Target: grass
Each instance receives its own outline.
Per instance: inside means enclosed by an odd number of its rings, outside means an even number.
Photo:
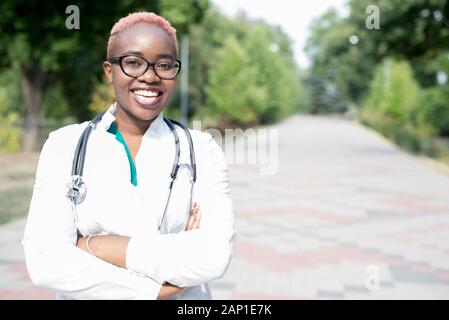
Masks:
[[[10,190],[5,190],[0,192],[0,225],[10,221],[26,216],[28,208],[32,193],[32,188],[18,187],[20,188],[14,188]]]
[[[24,217],[27,215],[31,198],[38,158],[38,153],[13,153],[0,155],[0,225],[16,219]]]
[[[417,155],[426,156],[436,161],[447,173],[449,166],[449,138],[425,134],[424,134],[415,128],[409,126],[399,125],[392,120],[378,113],[371,110],[364,110],[360,115],[358,119],[361,123],[375,130],[394,143],[405,150]]]

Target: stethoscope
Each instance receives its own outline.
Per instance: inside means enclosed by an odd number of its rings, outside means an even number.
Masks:
[[[107,110],[106,110],[93,118],[84,130],[79,139],[75,150],[75,154],[72,165],[71,180],[67,185],[68,191],[67,196],[72,202],[75,205],[82,203],[87,195],[87,188],[86,184],[83,180],[83,173],[84,163],[88,139],[91,132],[102,118]],[[180,143],[179,136],[174,125],[181,127],[184,131],[188,140],[190,157],[190,168],[191,172],[190,187],[190,203],[189,208],[193,207],[192,206],[193,186],[196,181],[196,163],[192,137],[187,127],[178,121],[163,117],[163,119],[170,129],[175,141],[175,158],[170,175],[171,180],[169,186],[169,190],[163,214],[159,220],[158,229],[160,231],[165,217],[170,200],[171,195],[174,182],[176,180],[178,172],[181,166],[179,165],[180,153]]]

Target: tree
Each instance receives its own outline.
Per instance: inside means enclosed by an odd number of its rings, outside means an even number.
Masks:
[[[108,34],[114,23],[121,17],[135,11],[152,11],[164,14],[182,32],[187,32],[188,24],[199,20],[207,6],[207,0],[191,0],[182,2],[182,7],[174,0],[144,0],[124,1],[120,0],[100,1],[76,1],[80,14],[80,29],[66,29],[66,8],[70,5],[70,1],[44,2],[36,0],[3,0],[0,4],[0,54],[5,57],[0,66],[7,67],[14,65],[20,70],[21,85],[26,106],[24,126],[23,149],[27,151],[36,149],[42,114],[42,100],[47,87],[56,81],[61,81],[63,89],[68,99],[71,110],[80,120],[90,116],[88,105],[91,89],[95,79],[101,78],[101,63],[105,56]]]
[[[420,100],[420,88],[413,76],[413,72],[409,64],[405,61],[400,62],[389,59],[385,59],[384,63],[379,65],[376,70],[375,75],[371,83],[369,94],[366,104],[367,107],[376,109],[393,120],[398,124],[412,123],[413,119],[413,115],[416,111]]]
[[[351,13],[348,19],[353,25],[358,26],[358,34],[361,39],[369,39],[372,45],[370,51],[376,62],[380,62],[386,56],[394,58],[408,60],[413,68],[416,78],[422,87],[430,87],[435,85],[435,75],[438,70],[430,67],[430,62],[437,59],[442,54],[449,51],[449,0],[417,0],[407,1],[395,0],[374,2],[369,0],[351,0],[349,4]],[[379,29],[367,29],[364,24],[368,16],[366,12],[367,5],[375,4],[378,8],[380,21]]]
[[[232,35],[227,37],[222,48],[219,49],[214,60],[220,62],[215,68],[210,69],[209,80],[209,84],[206,89],[208,113],[215,117],[227,122],[238,124],[260,123],[259,115],[266,107],[267,92],[262,88],[258,87],[256,83],[257,70],[252,66],[251,61],[244,49],[239,44],[235,36]]]
[[[351,0],[349,3],[351,13],[349,18],[354,25],[361,26],[365,26],[365,21],[367,17],[366,10],[367,6],[373,4],[379,8],[380,18],[380,29],[376,30],[374,29],[360,28],[359,32],[365,36],[369,36],[375,45],[377,56],[395,56],[410,59],[428,54],[431,51],[437,52],[438,51],[449,49],[449,2],[446,0],[411,0],[407,1],[397,0],[380,1],[362,0]]]
[[[294,111],[297,105],[297,95],[300,84],[296,66],[293,57],[291,46],[291,42],[282,30],[268,25],[262,21],[258,21],[248,28],[242,43],[246,51],[251,58],[251,63],[256,69],[257,74],[256,81],[257,86],[261,87],[268,93],[267,97],[266,108],[260,111],[259,115],[261,123],[269,123],[277,121],[283,117]]]
[[[191,30],[190,40],[191,45],[190,68],[192,77],[189,87],[189,95],[192,114],[197,113],[204,117],[210,116],[211,125],[217,125],[216,120],[220,117],[216,110],[223,109],[238,110],[240,106],[239,100],[235,100],[235,105],[225,106],[225,94],[220,94],[218,85],[212,84],[213,78],[219,74],[222,83],[233,82],[236,76],[234,66],[228,69],[224,68],[221,56],[227,56],[223,52],[229,49],[232,55],[242,56],[243,62],[232,62],[240,65],[238,74],[253,74],[254,78],[249,80],[248,86],[266,93],[266,101],[262,101],[257,105],[251,104],[252,115],[245,119],[237,119],[235,115],[226,114],[223,118],[241,125],[260,123],[268,123],[276,121],[299,108],[299,98],[301,93],[302,100],[302,108],[307,109],[308,100],[301,83],[301,78],[293,58],[292,42],[279,27],[270,25],[261,20],[251,20],[241,12],[236,18],[227,18],[212,8],[207,13],[202,23],[194,26]],[[211,85],[215,94],[223,97],[219,107],[211,105],[211,90]],[[230,37],[237,41],[238,50],[225,41]],[[246,98],[247,92],[242,93]],[[218,125],[226,125],[224,122]]]
[[[354,24],[350,19],[340,17],[334,9],[330,9],[312,23],[310,35],[305,49],[312,62],[310,75],[308,81],[312,90],[314,110],[315,114],[321,111],[343,111],[353,104],[357,105],[361,103],[367,90],[377,60],[373,53],[373,44],[369,37],[362,36],[359,32],[361,27]]]
[[[220,13],[214,7],[207,10],[201,23],[193,24],[189,30],[189,43],[190,47],[189,60],[189,117],[199,112],[203,114],[207,113],[206,110],[202,110],[206,105],[206,94],[205,89],[207,86],[209,78],[209,72],[211,68],[215,68],[219,63],[216,59],[216,51],[223,46],[223,40],[226,35],[236,34],[236,26],[234,22]]]

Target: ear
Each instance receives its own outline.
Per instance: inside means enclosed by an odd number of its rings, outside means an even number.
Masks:
[[[108,83],[112,84],[113,83],[112,70],[112,64],[110,62],[106,61],[103,64],[103,68],[106,78],[108,79]]]

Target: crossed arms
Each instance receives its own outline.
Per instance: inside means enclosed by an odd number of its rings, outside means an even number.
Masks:
[[[92,237],[91,236],[88,247],[87,244],[88,237],[80,237],[77,242],[77,247],[107,262],[126,269],[126,251],[130,238],[126,236],[105,235]],[[201,213],[198,203],[195,203],[191,211],[185,230],[186,232],[192,230],[198,229],[200,225]],[[176,295],[182,292],[185,288],[173,285],[169,283],[164,283],[162,286],[157,299],[165,299]]]
[[[55,291],[67,298],[80,299],[153,299],[167,297],[180,292],[181,288],[196,286],[221,277],[228,267],[232,254],[233,238],[235,233],[233,213],[229,190],[229,184],[225,159],[221,150],[210,135],[197,137],[201,146],[198,161],[199,174],[201,178],[196,185],[197,200],[201,205],[201,229],[193,223],[187,226],[185,232],[164,234],[144,233],[127,237],[109,236],[90,238],[90,244],[95,256],[84,250],[86,239],[78,238],[73,212],[66,197],[65,190],[73,152],[67,142],[67,134],[58,130],[50,135],[42,150],[36,174],[36,178],[23,240],[27,270],[34,285]],[[108,210],[99,205],[95,210]]]

